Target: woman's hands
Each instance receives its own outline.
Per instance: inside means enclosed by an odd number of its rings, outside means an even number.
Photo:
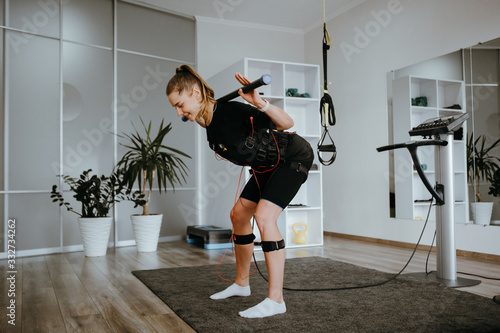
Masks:
[[[257,89],[252,90],[246,93],[243,93],[242,89],[239,89],[238,93],[244,100],[260,109],[262,107],[265,105],[265,102],[260,96]],[[235,77],[242,86],[247,85],[251,83],[251,81],[240,73],[235,73]]]
[[[289,129],[294,126],[293,120],[285,111],[278,107],[271,104],[265,112],[269,116],[276,126],[277,130],[285,130]],[[246,101],[251,104],[255,106],[260,110],[267,104],[260,96],[257,89],[255,89],[244,94],[241,88],[238,92],[241,97]],[[239,73],[235,73],[235,77],[241,85],[246,85],[252,83],[248,78]]]

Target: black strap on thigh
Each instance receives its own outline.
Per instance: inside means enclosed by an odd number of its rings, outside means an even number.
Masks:
[[[298,172],[305,174],[307,178],[309,170],[305,166],[298,162],[293,161],[289,164],[291,169],[293,169]]]
[[[254,234],[252,233],[253,234],[243,235],[238,235],[234,234],[233,237],[234,243],[240,245],[245,245],[252,244],[255,238],[256,238]]]
[[[260,242],[263,252],[269,252],[282,249],[285,248],[285,242],[283,239],[279,241],[264,241]]]

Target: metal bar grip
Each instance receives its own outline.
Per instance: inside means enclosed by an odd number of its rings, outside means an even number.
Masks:
[[[233,99],[238,97],[239,93],[238,92],[241,88],[243,92],[246,93],[264,85],[268,85],[271,83],[272,79],[270,74],[264,74],[258,79],[232,92],[217,99],[217,102],[226,102]]]

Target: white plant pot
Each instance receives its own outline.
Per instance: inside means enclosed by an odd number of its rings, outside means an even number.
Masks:
[[[85,256],[92,257],[105,256],[107,251],[108,243],[113,217],[95,217],[93,218],[78,218],[82,242]]]
[[[152,215],[131,215],[131,219],[136,241],[137,249],[138,252],[153,252],[157,250],[158,241],[162,222],[162,218],[163,214],[156,214]]]
[[[482,225],[489,225],[490,223],[492,212],[493,206],[493,202],[476,202],[474,203],[470,203],[471,211],[472,218],[475,224]]]

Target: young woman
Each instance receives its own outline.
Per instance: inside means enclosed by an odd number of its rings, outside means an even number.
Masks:
[[[250,221],[254,215],[262,240],[261,245],[264,253],[269,277],[268,294],[266,299],[257,305],[239,313],[244,318],[262,318],[286,312],[286,306],[282,296],[285,258],[284,242],[277,225],[278,216],[294,197],[302,184],[306,179],[315,154],[308,142],[296,134],[283,132],[294,125],[292,118],[282,109],[261,98],[257,90],[246,93],[239,91],[240,96],[249,104],[234,102],[218,103],[214,98],[214,92],[190,66],[182,65],[168,83],[166,93],[170,103],[176,110],[178,116],[183,116],[205,128],[210,148],[224,158],[238,165],[250,165],[253,174],[245,186],[230,214],[234,236],[237,276],[234,283],[226,289],[211,296],[212,299],[223,299],[229,297],[250,295],[249,276],[255,236]],[[240,84],[245,85],[251,83],[249,79],[238,73],[234,76]]]

